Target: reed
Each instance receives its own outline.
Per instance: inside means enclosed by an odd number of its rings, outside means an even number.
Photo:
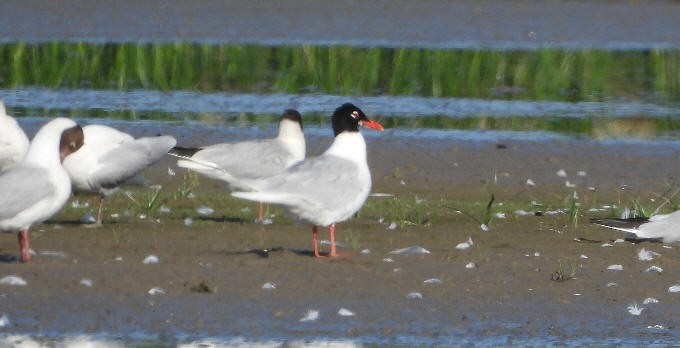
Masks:
[[[475,50],[396,48],[362,48],[346,46],[305,46],[215,45],[197,43],[151,44],[125,43],[117,44],[68,43],[53,42],[37,44],[16,43],[0,44],[0,88],[35,86],[55,88],[140,89],[275,93],[317,93],[355,95],[404,95],[570,101],[598,101],[620,98],[633,100],[650,99],[659,103],[680,102],[680,50],[615,51],[550,49],[528,50]]]

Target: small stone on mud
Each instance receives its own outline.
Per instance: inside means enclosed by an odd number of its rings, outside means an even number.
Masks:
[[[648,297],[643,300],[643,303],[644,305],[649,304],[654,304],[659,303],[659,300],[654,298]]]
[[[152,254],[152,255],[147,256],[143,261],[144,264],[154,264],[159,263],[159,258],[155,255]]]
[[[96,222],[96,218],[91,214],[87,213],[88,214],[83,215],[80,220],[81,223],[90,224],[92,224]]]
[[[423,297],[421,293],[417,292],[412,292],[407,295],[407,298],[412,299],[422,299]]]
[[[424,284],[443,284],[443,281],[441,279],[435,278],[431,278],[424,281]]]
[[[645,272],[652,273],[662,273],[663,271],[664,270],[660,267],[656,266],[651,266],[645,270]]]
[[[391,251],[389,254],[430,254],[430,251],[422,247],[418,246],[410,246],[412,247],[408,247]]]
[[[470,263],[466,264],[465,268],[468,269],[473,269],[477,267],[476,263],[472,262],[468,262]]]
[[[159,287],[152,287],[148,292],[148,294],[153,296],[156,295],[161,295],[166,293],[165,290]]]
[[[9,275],[11,276],[6,276],[0,279],[0,284],[16,286],[26,286],[27,282],[22,278],[17,276]]]
[[[338,312],[338,315],[343,316],[354,316],[355,314],[355,313],[345,308],[340,308]]]
[[[301,322],[316,321],[319,317],[319,311],[317,310],[308,310],[304,317],[299,320]]]

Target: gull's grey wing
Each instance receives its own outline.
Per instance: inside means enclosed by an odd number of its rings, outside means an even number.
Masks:
[[[47,170],[41,168],[20,166],[15,166],[0,174],[0,219],[12,217],[18,213],[30,207],[46,197],[54,194],[55,188],[45,178],[49,175]]]
[[[256,189],[262,191],[299,197],[299,199],[319,207],[332,207],[354,198],[360,193],[361,188],[355,180],[359,169],[355,163],[336,156],[321,156],[302,162],[298,163],[279,175],[265,179],[266,183]]]
[[[95,186],[107,188],[113,188],[132,178],[147,167],[161,159],[176,143],[175,139],[170,136],[159,136],[155,137],[143,137],[130,142],[123,143],[109,151],[99,159],[98,166],[90,175],[90,182]]]
[[[291,160],[292,154],[282,146],[278,140],[274,139],[258,140],[233,143],[218,144],[206,147],[202,150],[196,153],[193,158],[213,163],[219,168],[227,172],[234,177],[251,179],[267,177],[277,174],[284,170]]]

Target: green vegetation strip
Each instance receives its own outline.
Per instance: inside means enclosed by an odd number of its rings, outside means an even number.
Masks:
[[[217,45],[187,43],[165,44],[104,44],[55,42],[39,44],[12,43],[0,45],[0,88],[15,88],[31,86],[62,88],[185,90],[266,93],[316,93],[358,95],[410,95],[440,97],[462,97],[529,100],[578,101],[602,101],[620,98],[650,101],[663,104],[680,101],[680,50],[647,50],[625,51],[550,49],[528,50],[480,50],[380,48],[361,48],[345,46],[295,46]]]

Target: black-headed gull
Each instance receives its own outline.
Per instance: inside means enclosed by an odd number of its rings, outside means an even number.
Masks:
[[[135,177],[143,170],[161,159],[177,143],[173,136],[159,136],[135,138],[128,134],[107,126],[92,124],[83,127],[84,143],[80,150],[64,160],[63,166],[70,177],[75,192],[95,193],[100,195],[100,203],[95,226],[100,226],[102,222],[101,216],[105,197],[115,193],[120,185]]]
[[[45,125],[36,133],[23,160],[0,174],[0,230],[10,232],[19,231],[20,260],[25,263],[31,259],[28,236],[28,231],[31,225],[41,222],[49,218],[61,209],[68,199],[71,193],[71,183],[68,175],[62,166],[62,162],[83,145],[83,130],[72,120],[64,118],[56,118]]]
[[[6,114],[5,104],[0,99],[0,172],[11,165],[17,163],[22,160],[29,146],[29,140],[14,118]]]
[[[239,142],[216,144],[195,149],[189,148],[176,148],[170,151],[171,155],[183,158],[177,162],[178,166],[192,170],[208,177],[226,182],[232,190],[248,190],[248,186],[241,183],[244,181],[272,176],[305,159],[306,147],[302,124],[302,118],[299,112],[289,108],[283,112],[280,118],[277,138],[252,140]],[[261,203],[258,214],[258,221],[263,221],[263,208]]]
[[[666,243],[680,241],[680,210],[669,214],[655,215],[649,218],[641,218],[619,219],[615,218],[595,219],[591,219],[592,223],[602,226],[620,231],[634,234],[638,239],[649,239],[660,240]]]
[[[371,187],[371,176],[367,162],[365,141],[359,130],[359,125],[378,130],[383,130],[383,126],[378,122],[369,120],[359,108],[350,103],[346,103],[337,108],[332,115],[332,124],[335,136],[333,143],[325,152],[317,157],[305,160],[272,177],[244,182],[251,192],[233,192],[233,196],[250,200],[278,204],[292,217],[312,224],[314,251],[315,257],[320,257],[317,226],[329,226],[331,248],[329,256],[333,257],[337,256],[335,244],[335,224],[348,219],[360,209],[369,194]]]

